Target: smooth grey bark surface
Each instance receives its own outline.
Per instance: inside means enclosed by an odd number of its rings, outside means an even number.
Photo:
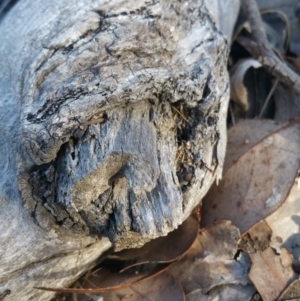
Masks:
[[[183,222],[199,202],[215,179],[221,176],[226,144],[226,116],[229,88],[226,68],[228,52],[228,44],[239,5],[237,0],[225,6],[223,1],[119,1],[20,0],[0,23],[0,165],[0,293],[8,288],[13,292],[4,300],[49,300],[53,294],[34,290],[32,286],[67,286],[113,244],[116,250],[141,246],[149,240],[167,234]],[[229,23],[225,22],[224,14],[231,16]]]

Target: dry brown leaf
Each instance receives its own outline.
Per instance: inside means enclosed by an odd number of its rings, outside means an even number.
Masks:
[[[271,241],[271,247],[275,248],[279,252],[281,247],[285,248],[294,256],[294,260],[299,263],[300,261],[300,231],[299,233],[300,225],[300,186],[299,179],[297,179],[292,188],[284,204],[272,214],[265,219],[266,222],[272,230],[273,234]]]
[[[186,294],[190,293],[201,288],[203,295],[215,287],[220,285],[237,284],[248,284],[249,280],[247,275],[250,263],[246,254],[242,252],[239,258],[233,259],[236,252],[236,242],[239,236],[239,230],[228,221],[221,221],[210,225],[201,230],[195,242],[188,252],[179,260],[171,264],[168,270],[182,286]]]
[[[136,249],[132,249],[124,250],[113,255],[109,257],[111,258],[124,261],[131,260],[129,267],[136,265],[143,264],[149,262],[155,262],[162,263],[171,262],[175,260],[187,251],[191,246],[196,239],[199,227],[198,221],[195,215],[192,215],[181,225],[175,230],[170,233],[165,237],[161,237],[151,241],[140,248]]]
[[[238,244],[239,248],[249,253],[252,261],[252,265],[249,276],[255,286],[260,293],[264,301],[277,300],[278,295],[281,293],[288,283],[297,278],[297,277],[292,268],[292,255],[284,248],[278,249],[280,256],[276,255],[273,250],[269,246],[271,241],[272,231],[267,222],[264,220],[255,225],[240,237]],[[282,207],[281,207],[274,213],[280,212]]]
[[[290,283],[297,278],[291,267],[292,261],[292,256],[287,250],[283,248],[280,255],[276,255],[271,248],[267,248],[264,252],[257,252],[253,254],[250,254],[252,265],[249,274],[250,279],[255,286],[264,301],[275,301],[287,286]]]
[[[247,231],[252,226],[266,217],[280,207],[287,197],[298,172],[299,166],[300,132],[300,122],[294,122],[287,124],[280,124],[273,121],[261,120],[244,120],[231,128],[228,132],[228,141],[227,156],[224,166],[224,175],[223,179],[218,186],[213,186],[210,191],[204,199],[202,210],[202,225],[207,225],[217,220],[221,220],[225,219],[230,220],[243,232]]]
[[[296,54],[296,55],[300,56],[300,45],[299,26],[299,22],[297,19],[297,8],[300,9],[298,8],[300,7],[296,5],[299,5],[299,0],[288,0],[290,1],[282,0],[258,0],[257,2],[261,10],[279,10],[284,13],[287,17],[289,21],[291,29],[291,39],[290,37],[291,42],[289,46],[291,52]]]
[[[275,9],[265,9],[261,11],[261,15],[265,31],[268,38],[269,42],[275,50],[276,49],[280,54],[286,51],[289,45],[291,32],[290,31],[290,26],[288,17],[283,11]],[[251,29],[248,21],[245,21],[237,26],[236,30],[233,37],[232,42],[234,42],[240,34],[246,33],[249,34],[251,33]]]
[[[299,301],[300,299],[300,280],[298,279],[291,283],[287,289],[282,293],[278,300],[279,301]]]
[[[289,21],[287,15],[281,10],[268,9],[261,12],[262,19],[265,27],[265,31],[269,41],[273,48],[275,48],[279,53],[283,53],[287,50],[290,40],[290,36],[291,34]]]
[[[238,103],[241,108],[243,111],[247,111],[249,108],[248,94],[248,90],[246,86],[245,88],[244,82],[244,78],[246,74],[250,68],[260,68],[263,66],[257,60],[253,59],[242,59],[237,62],[232,68],[230,74],[230,98]]]

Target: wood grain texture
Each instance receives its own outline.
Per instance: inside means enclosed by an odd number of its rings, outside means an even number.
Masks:
[[[1,43],[0,80],[0,221],[2,252],[0,258],[0,292],[8,288],[13,291],[6,300],[49,300],[51,294],[32,290],[33,285],[68,285],[99,256],[112,245],[116,250],[141,246],[149,240],[166,234],[176,228],[186,219],[216,178],[220,178],[224,159],[226,139],[226,115],[228,100],[228,77],[226,69],[228,50],[228,43],[233,27],[224,25],[224,17],[217,0],[207,5],[205,1],[108,1],[100,0],[70,1],[20,0],[0,22]],[[62,258],[72,271],[68,274],[62,273],[56,257]],[[239,1],[234,1],[233,18],[235,18]]]

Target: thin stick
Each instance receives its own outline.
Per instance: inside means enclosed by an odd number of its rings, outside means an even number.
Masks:
[[[244,46],[243,43],[248,44],[247,50],[273,75],[278,78],[281,82],[290,87],[298,94],[300,95],[300,76],[291,69],[282,61],[276,55],[272,49],[272,47],[268,41],[266,34],[264,30],[263,23],[259,11],[258,7],[255,0],[241,0],[243,10],[247,16],[250,25],[252,37],[254,41],[250,41],[250,43],[246,43],[245,39],[239,37],[238,41]]]
[[[261,119],[265,110],[266,109],[269,102],[274,92],[278,85],[279,81],[279,80],[277,77],[266,99],[264,104],[258,117],[260,119]]]
[[[229,105],[229,109],[232,122],[233,125],[237,124],[236,123],[233,110],[231,102]]]

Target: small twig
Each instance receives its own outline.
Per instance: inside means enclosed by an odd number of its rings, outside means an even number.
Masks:
[[[229,105],[229,110],[232,122],[233,126],[234,124],[235,126],[236,122],[232,106],[231,102]]]
[[[171,108],[175,110],[188,124],[189,122],[187,119],[178,109],[171,105]]]
[[[271,74],[278,78],[281,82],[290,87],[298,94],[300,94],[300,76],[287,66],[274,52],[271,45],[268,41],[266,34],[264,30],[263,24],[258,7],[255,0],[241,0],[242,7],[248,19],[250,25],[252,37],[254,41],[248,42],[248,50]],[[239,38],[237,41],[242,43],[246,40]]]
[[[258,118],[261,119],[265,111],[265,109],[266,109],[273,94],[278,85],[279,81],[279,80],[277,77],[266,99],[259,115]]]

